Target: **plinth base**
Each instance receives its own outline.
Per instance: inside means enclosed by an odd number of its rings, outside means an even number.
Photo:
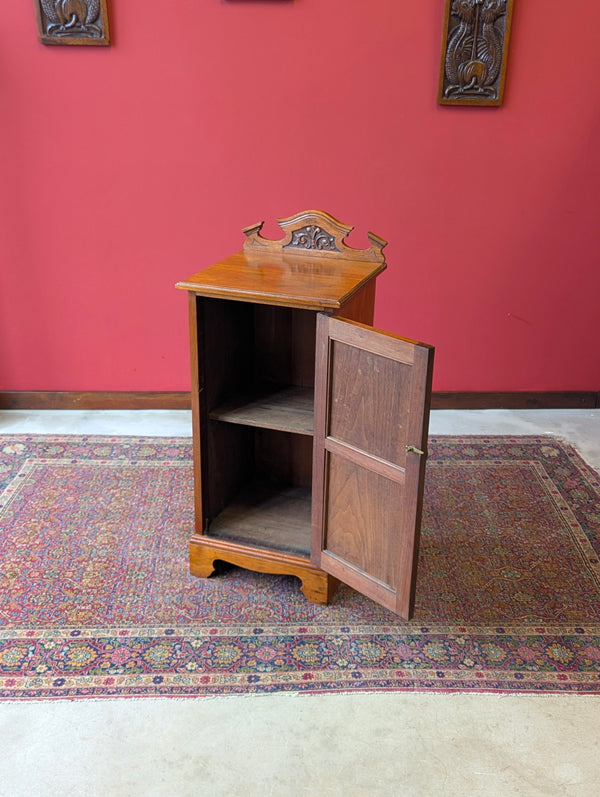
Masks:
[[[215,561],[222,561],[257,572],[297,576],[301,581],[303,593],[309,602],[325,604],[331,600],[340,583],[338,579],[313,566],[309,560],[302,557],[263,549],[257,549],[235,543],[203,536],[194,536],[190,541],[190,572],[193,576],[207,578],[215,572]]]

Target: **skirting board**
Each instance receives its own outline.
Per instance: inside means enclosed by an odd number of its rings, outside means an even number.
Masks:
[[[137,392],[103,391],[82,392],[78,391],[56,392],[32,391],[0,392],[0,409],[67,410],[79,409],[84,410],[141,410],[160,409],[181,410],[190,409],[190,394],[186,392]],[[587,409],[600,407],[600,391],[567,391],[563,392],[433,392],[431,409],[567,409],[572,408]]]
[[[30,391],[18,391],[14,392],[0,392],[0,409],[73,410],[136,410],[169,409],[185,410],[190,408],[190,394],[186,392],[150,392],[96,391],[86,392],[76,391],[58,392]]]

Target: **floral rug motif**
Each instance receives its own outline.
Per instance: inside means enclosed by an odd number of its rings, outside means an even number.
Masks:
[[[408,624],[343,584],[329,607],[307,603],[295,578],[252,573],[226,565],[213,579],[195,579],[188,574],[187,543],[193,527],[191,442],[188,438],[0,436],[0,698],[5,699],[225,695],[282,691],[319,692],[383,690],[600,693],[600,478],[572,448],[551,437],[442,437],[430,438],[415,615]]]

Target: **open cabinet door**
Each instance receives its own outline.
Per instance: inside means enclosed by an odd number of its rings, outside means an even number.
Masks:
[[[311,557],[313,564],[408,620],[413,610],[425,466],[434,348],[388,334],[354,322],[318,314],[317,325]]]

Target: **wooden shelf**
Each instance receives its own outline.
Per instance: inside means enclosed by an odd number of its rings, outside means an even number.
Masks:
[[[310,558],[311,506],[311,492],[309,488],[288,485],[284,486],[261,482],[254,482],[245,487],[242,491],[220,514],[210,525],[208,533],[210,537],[301,555]]]
[[[240,397],[217,408],[209,413],[210,419],[236,424],[271,429],[312,436],[314,425],[314,392],[312,388],[291,386],[274,391],[263,391],[252,396]]]

